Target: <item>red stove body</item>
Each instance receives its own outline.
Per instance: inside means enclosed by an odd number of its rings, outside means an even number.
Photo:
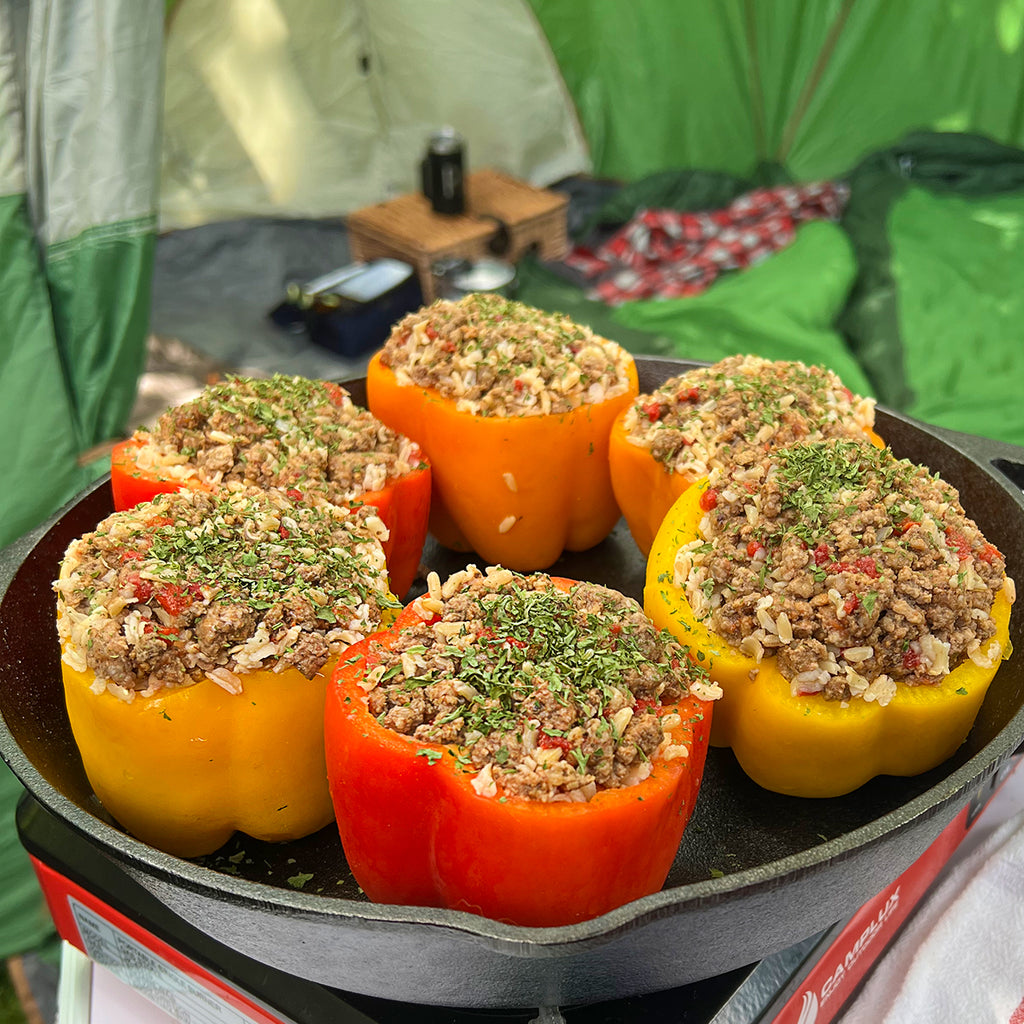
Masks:
[[[215,1021],[219,1024],[413,1024],[469,1024],[480,1019],[480,1011],[414,1005],[343,992],[286,975],[234,952],[177,917],[89,842],[27,795],[18,808],[18,829],[36,871],[59,934],[95,962],[102,965],[178,1021]],[[615,1024],[677,1022],[684,1006],[692,1024],[799,1024],[813,1011],[816,1024],[834,1022],[961,843],[986,805],[1021,757],[1009,761],[946,828],[917,861],[851,917],[764,961],[679,989],[592,1006],[539,1010],[484,1011],[491,1024],[533,1024],[537,1021]]]

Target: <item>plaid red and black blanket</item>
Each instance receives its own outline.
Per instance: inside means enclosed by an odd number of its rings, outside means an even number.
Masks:
[[[821,182],[749,191],[721,210],[694,213],[662,209],[643,209],[595,250],[579,245],[567,255],[565,263],[583,276],[589,285],[588,297],[613,305],[644,298],[670,298],[698,294],[710,286],[722,272],[754,265],[793,242],[798,224],[815,219],[838,220],[850,192],[844,183]]]

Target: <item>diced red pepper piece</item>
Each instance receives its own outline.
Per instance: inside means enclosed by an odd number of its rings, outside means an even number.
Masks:
[[[875,558],[870,556],[862,556],[857,559],[855,563],[856,569],[871,578],[879,578],[879,572]]]
[[[919,668],[921,663],[921,658],[919,653],[911,647],[904,654],[902,660],[902,665],[907,671],[912,672]]]
[[[184,586],[174,583],[168,583],[162,585],[155,593],[156,599],[169,615],[177,616],[201,596],[201,592],[196,584],[189,584]]]
[[[541,732],[538,736],[537,741],[538,746],[542,748],[558,748],[564,751],[568,751],[572,745],[570,741],[564,737]]]
[[[132,586],[136,596],[136,600],[140,602],[147,602],[152,595],[153,589],[152,582],[144,578],[137,572],[133,572],[126,575],[125,579]]]
[[[997,559],[1002,557],[1001,552],[995,546],[990,543],[986,542],[977,554],[978,559],[988,564],[992,563]]]
[[[971,553],[971,547],[969,542],[962,532],[952,527],[946,527],[945,534],[947,546],[951,548],[957,552],[958,558],[962,561],[970,557]]]
[[[347,393],[339,384],[329,381],[324,381],[323,385],[328,395],[329,400],[334,407],[343,408],[348,397]]]
[[[655,422],[659,420],[663,411],[661,406],[656,400],[643,405],[642,408],[650,421]]]

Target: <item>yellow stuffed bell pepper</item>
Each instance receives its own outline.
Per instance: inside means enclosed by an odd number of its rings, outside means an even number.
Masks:
[[[56,585],[65,700],[70,724],[88,779],[105,810],[133,836],[173,856],[195,857],[215,852],[237,830],[264,841],[293,841],[333,821],[324,754],[323,713],[326,688],[341,649],[384,625],[397,601],[388,593],[381,523],[370,506],[353,511],[332,505],[299,506],[278,491],[222,494],[188,490],[166,494],[111,516],[69,546]]]
[[[799,693],[779,669],[777,657],[766,654],[760,660],[735,648],[696,615],[682,588],[675,581],[677,554],[683,546],[702,539],[700,522],[714,505],[714,491],[704,479],[686,491],[671,508],[655,538],[647,565],[643,607],[653,622],[703,654],[702,662],[724,693],[716,705],[711,745],[731,747],[745,773],[761,787],[783,794],[804,797],[831,797],[849,793],[877,775],[914,776],[937,766],[955,753],[971,728],[999,663],[1010,651],[1008,629],[1013,585],[998,590],[991,609],[999,649],[988,666],[965,660],[937,682],[918,685],[898,685],[888,704],[863,699],[829,700],[821,692]]]
[[[420,385],[395,370],[413,348],[421,365],[434,366],[461,342],[463,355],[483,351],[485,361],[501,342],[489,345],[488,331],[527,315],[547,316],[520,304],[474,296],[475,304],[452,312],[453,304],[436,304],[417,315],[411,327],[404,321],[399,324],[388,346],[371,359],[367,375],[368,407],[383,423],[418,442],[431,463],[433,476],[430,530],[442,545],[459,551],[474,551],[487,562],[523,572],[549,568],[565,550],[580,551],[593,547],[608,535],[621,515],[611,485],[608,461],[608,440],[613,420],[639,390],[633,358],[601,338],[604,353],[613,348],[623,382],[613,396],[553,412],[481,411],[431,385]],[[525,382],[538,382],[536,367],[521,364],[502,368],[513,395],[530,388]],[[464,316],[468,307],[475,317],[472,336],[462,320],[452,329],[442,316]],[[481,400],[494,399],[494,387]]]
[[[785,445],[794,441],[830,437],[866,437],[880,449],[885,444],[873,429],[875,400],[853,394],[831,370],[794,361],[779,361],[739,354],[668,379],[652,392],[638,396],[615,418],[608,446],[613,491],[632,535],[642,553],[647,556],[663,518],[679,496],[713,467],[738,456],[746,449]]]
[[[103,807],[135,837],[174,856],[193,857],[215,852],[238,830],[264,841],[285,841],[308,835],[333,821],[333,810],[327,786],[323,738],[323,706],[327,684],[337,660],[333,658],[310,680],[296,670],[248,672],[244,677],[242,694],[233,694],[208,679],[187,686],[164,689],[149,697],[136,696],[130,703],[106,691],[94,693],[95,672],[62,665],[65,697],[70,724],[91,785]]]

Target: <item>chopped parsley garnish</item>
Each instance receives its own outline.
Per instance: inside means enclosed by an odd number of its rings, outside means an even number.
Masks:
[[[489,762],[497,775],[519,771],[526,750],[546,764],[564,760],[583,776],[608,770],[615,750],[622,742],[636,746],[631,755],[638,763],[650,758],[662,737],[659,717],[648,712],[666,689],[677,697],[687,691],[691,680],[707,677],[707,671],[693,662],[682,644],[641,616],[639,606],[621,595],[592,584],[577,584],[567,594],[543,576],[523,577],[511,574],[499,584],[487,585],[488,577],[477,575],[480,584],[455,595],[453,618],[440,620],[436,633],[432,621],[410,627],[404,643],[378,651],[388,679],[377,680],[375,711],[381,724],[405,733],[404,721],[416,739],[452,744],[476,769]],[[656,728],[628,731],[631,720],[654,722]],[[453,631],[452,626],[465,637],[459,645],[447,642]],[[642,695],[644,702],[623,718],[618,712],[631,708]],[[415,681],[417,696],[408,688]]]

